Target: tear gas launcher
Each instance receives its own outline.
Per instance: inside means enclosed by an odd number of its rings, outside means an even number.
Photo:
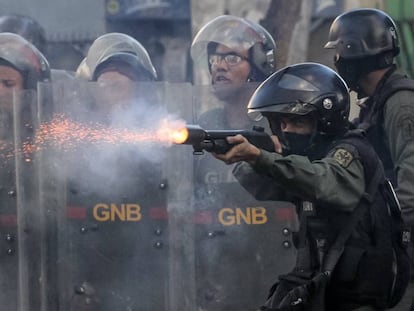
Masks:
[[[192,145],[194,150],[194,154],[202,154],[203,151],[212,152],[219,154],[223,154],[230,150],[234,145],[227,142],[226,137],[230,136],[234,136],[239,134],[245,137],[249,142],[257,147],[272,152],[276,151],[275,150],[274,144],[270,136],[264,132],[264,128],[256,126],[254,126],[252,130],[206,130],[197,125],[186,125],[185,127],[176,132],[174,139],[173,139],[176,144]]]

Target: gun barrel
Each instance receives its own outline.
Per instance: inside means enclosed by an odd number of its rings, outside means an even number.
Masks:
[[[198,125],[194,125],[190,124],[191,125],[187,125],[186,128],[188,134],[187,139],[182,143],[185,144],[189,144],[191,145],[198,144],[206,139],[207,135],[207,132]]]
[[[198,125],[189,124],[184,128],[184,132],[186,132],[186,138],[178,142],[181,144],[192,145],[195,153],[198,154],[204,151],[219,153],[225,153],[232,148],[232,145],[227,142],[226,138],[229,136],[234,136],[239,134],[247,138],[252,143],[258,147],[270,151],[274,151],[274,145],[269,135],[264,132],[264,129],[260,128],[255,128],[252,130],[205,130]]]

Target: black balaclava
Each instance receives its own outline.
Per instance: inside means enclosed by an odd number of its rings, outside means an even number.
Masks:
[[[392,53],[388,52],[379,55],[364,57],[363,58],[347,59],[339,57],[335,58],[334,64],[339,74],[345,81],[350,89],[358,93],[362,92],[361,91],[358,82],[361,77],[373,71],[383,69],[389,67],[393,64],[393,57]]]
[[[280,125],[280,120],[271,116],[267,116],[270,128],[273,134],[278,136],[279,140],[282,145],[282,154],[285,155],[295,154],[298,155],[307,155],[307,151],[312,145],[313,138],[314,134],[300,134],[289,132],[282,132]]]
[[[284,132],[283,135],[283,140],[284,140],[283,144],[284,146],[282,150],[282,154],[285,155],[295,154],[296,155],[308,155],[309,148],[312,146],[313,134],[300,134],[288,132]]]

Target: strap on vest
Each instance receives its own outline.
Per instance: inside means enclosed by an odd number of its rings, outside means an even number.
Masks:
[[[359,222],[374,200],[375,195],[379,185],[384,176],[384,171],[378,160],[374,175],[369,183],[367,188],[358,205],[353,212],[348,222],[339,233],[335,241],[328,251],[322,264],[321,271],[329,275],[331,274],[343,253],[346,242],[349,238]],[[307,213],[303,211],[303,206],[300,218],[300,227],[298,235],[299,236],[298,251],[296,264],[296,268],[303,269],[311,269],[311,260],[309,244],[307,241]]]
[[[310,246],[307,237],[307,224],[308,210],[314,208],[312,202],[306,201],[301,201],[301,212],[299,218],[300,227],[298,234],[298,243],[297,250],[296,263],[295,268],[302,269],[308,271],[312,269]]]
[[[338,236],[328,253],[324,262],[323,271],[330,273],[333,271],[342,254],[343,253],[346,241],[348,240],[356,226],[363,216],[374,200],[374,197],[378,188],[378,186],[383,178],[384,174],[383,167],[378,163],[374,175],[369,184],[367,189],[353,213],[348,223],[342,230],[338,235]]]

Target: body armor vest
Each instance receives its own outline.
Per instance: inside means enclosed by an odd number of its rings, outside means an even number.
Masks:
[[[373,146],[382,161],[386,175],[391,181],[394,186],[397,186],[397,180],[392,159],[384,129],[384,108],[388,98],[398,91],[403,90],[409,90],[414,91],[414,81],[400,74],[395,73],[395,67],[394,67],[388,71],[380,82],[374,95],[366,101],[366,106],[361,109],[360,115],[357,127],[366,131],[366,135],[369,141]]]
[[[334,242],[338,234],[347,223],[352,213],[340,211],[332,206],[328,206],[306,202],[300,202],[295,205],[297,205],[301,220],[301,224],[306,220],[307,234],[307,241],[311,254],[311,263],[307,262],[308,267],[303,268],[317,268],[322,264],[321,251],[326,251]],[[333,142],[328,149],[333,150],[341,146],[351,145],[358,154],[353,154],[354,158],[360,157],[363,164],[367,184],[374,174],[377,167],[378,162],[372,160],[377,158],[374,150],[367,144],[363,135],[360,131],[357,130],[348,132],[343,138]],[[372,242],[369,234],[371,222],[367,213],[363,218],[360,226],[357,227],[355,234],[353,234],[348,242],[363,245],[368,245]],[[296,246],[299,248],[304,247],[305,243],[302,237],[298,237]],[[378,202],[385,207],[385,202]]]
[[[338,262],[332,275],[327,304],[334,309],[339,305],[346,305],[350,309],[367,303],[382,308],[394,305],[399,300],[407,285],[408,279],[409,263],[405,248],[401,243],[400,233],[401,228],[396,226],[402,223],[400,215],[391,216],[385,190],[386,179],[382,170],[380,161],[374,150],[364,137],[362,130],[356,130],[348,133],[333,144],[331,150],[344,146],[348,146],[348,150],[356,150],[353,158],[359,158],[364,168],[366,190],[372,187],[377,190],[370,197],[368,205],[365,196],[359,204],[366,204],[364,211],[344,246],[344,251]],[[296,269],[317,271],[323,267],[325,256],[340,234],[349,223],[354,213],[339,211],[331,206],[325,206],[318,204],[311,206],[302,201],[302,205],[299,209],[301,228],[297,235],[297,241],[298,251]],[[372,186],[370,182],[378,173],[380,177]],[[398,275],[391,271],[394,264],[398,266]],[[393,258],[397,253],[397,259]]]

